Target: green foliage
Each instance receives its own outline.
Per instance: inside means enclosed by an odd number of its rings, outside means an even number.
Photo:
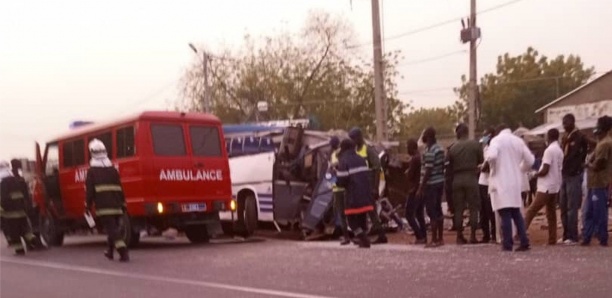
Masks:
[[[553,59],[549,59],[531,47],[523,54],[514,57],[507,53],[498,57],[496,71],[485,75],[481,80],[480,87],[480,117],[479,126],[482,128],[504,122],[514,127],[520,126],[534,127],[542,123],[541,115],[536,115],[534,111],[553,100],[585,83],[594,73],[594,67],[586,68],[579,56],[571,55],[567,57],[560,55]],[[462,86],[454,90],[460,98],[460,103],[465,103],[468,97],[467,88],[468,84],[465,76],[461,76]]]
[[[240,123],[262,118],[272,120],[284,119],[315,118],[322,129],[347,129],[353,126],[359,126],[373,136],[375,128],[373,74],[370,56],[363,59],[345,45],[354,44],[352,28],[342,19],[331,17],[328,13],[312,12],[300,34],[281,33],[257,39],[245,35],[243,45],[236,51],[228,50],[212,59],[209,76],[213,112],[226,123]],[[395,70],[401,55],[398,51],[384,54],[385,61],[384,66],[386,95],[389,103],[389,130],[394,134],[399,133],[404,116],[405,105],[397,98],[397,87],[395,82],[400,74]],[[201,110],[200,102],[203,92],[203,74],[201,61],[196,60],[183,77],[183,110]],[[264,115],[258,113],[256,107],[259,101],[267,102],[270,110]]]
[[[438,137],[452,137],[454,134],[454,128],[459,121],[458,115],[453,107],[448,107],[446,108],[423,108],[411,110],[406,116],[400,133],[403,139],[412,138],[419,138],[423,130],[430,126],[435,127]]]

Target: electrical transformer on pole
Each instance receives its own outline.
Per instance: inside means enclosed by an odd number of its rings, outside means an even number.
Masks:
[[[470,49],[470,66],[468,90],[468,115],[469,137],[470,139],[474,139],[476,126],[477,117],[476,113],[477,99],[479,95],[477,80],[477,54],[476,50],[477,46],[476,42],[481,36],[481,30],[476,25],[476,0],[470,0],[470,15],[466,29],[465,24],[462,19],[463,28],[460,35],[462,43],[469,43]]]

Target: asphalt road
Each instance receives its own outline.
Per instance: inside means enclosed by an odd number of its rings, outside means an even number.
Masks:
[[[68,236],[65,246],[44,251],[32,252],[24,257],[15,257],[3,242],[0,252],[0,298],[21,297],[69,298],[92,297],[357,297],[600,297],[611,297],[612,249],[597,247],[554,247],[536,246],[532,251],[524,253],[505,253],[496,245],[455,246],[449,245],[432,250],[401,244],[392,244],[376,246],[369,250],[340,246],[335,242],[302,242],[267,239],[255,239],[248,241],[226,240],[195,246],[180,238],[176,240],[152,239],[144,240],[141,247],[131,251],[132,262],[125,264],[106,260],[101,253],[104,248],[104,238],[99,236]]]

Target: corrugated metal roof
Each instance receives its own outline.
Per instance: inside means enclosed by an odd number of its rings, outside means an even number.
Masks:
[[[541,112],[547,108],[563,100],[573,94],[601,79],[607,76],[608,75],[612,75],[612,71],[608,71],[608,72],[586,83],[575,89],[556,99],[535,111],[536,114]]]

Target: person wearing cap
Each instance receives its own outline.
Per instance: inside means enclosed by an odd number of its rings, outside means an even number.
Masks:
[[[430,219],[430,224],[432,233],[431,242],[426,245],[426,247],[437,247],[444,244],[443,237],[443,231],[444,217],[441,202],[444,190],[444,177],[445,155],[443,150],[436,140],[436,130],[432,127],[427,127],[422,134],[422,142],[426,144],[426,148],[422,154],[422,163],[420,181],[416,196],[422,197],[425,204],[426,213]]]
[[[372,202],[373,196],[370,170],[367,165],[365,159],[361,158],[355,150],[355,145],[352,140],[346,139],[341,142],[340,147],[339,162],[337,166],[337,185],[345,189],[345,197],[346,201],[345,210],[350,226],[358,240],[357,244],[362,248],[370,248],[370,242],[367,236],[367,215],[374,210]]]
[[[344,188],[340,187],[335,183],[338,163],[339,163],[340,141],[338,137],[335,136],[330,139],[331,152],[329,172],[332,179],[333,203],[334,213],[337,218],[337,222],[339,222],[339,227],[342,233],[341,245],[346,245],[350,243],[350,239],[348,231],[348,225],[345,213],[344,214],[345,204],[345,192]]]
[[[377,153],[372,147],[366,144],[361,129],[356,126],[349,131],[349,138],[354,142],[356,153],[361,157],[365,159],[367,165],[370,170],[371,180],[371,187],[373,202],[379,198],[379,186],[381,173],[381,163]],[[372,223],[372,229],[378,233],[378,237],[372,244],[379,244],[388,242],[385,232],[382,226],[381,221],[375,209],[372,209],[368,214]]]
[[[16,255],[25,255],[26,251],[21,241],[21,237],[25,240],[27,245],[31,248],[38,248],[43,246],[39,238],[32,233],[30,223],[27,216],[28,209],[31,205],[30,195],[25,181],[19,177],[14,177],[10,170],[9,165],[6,161],[0,161],[0,216],[2,219],[3,231],[10,247],[13,248]]]
[[[489,173],[490,169],[486,161],[480,165],[480,173],[478,182],[480,191],[481,208],[480,213],[480,223],[483,233],[482,243],[486,243],[491,242],[495,243],[497,238],[495,216],[494,212],[492,208],[491,201],[488,190],[489,186]],[[491,127],[484,131],[483,136],[480,141],[483,147],[483,156],[486,156],[487,151],[491,140],[494,134],[494,128]]]
[[[86,210],[90,210],[95,207],[95,213],[98,219],[104,228],[108,236],[108,249],[103,253],[109,260],[113,260],[114,256],[114,250],[116,249],[120,256],[120,261],[125,262],[129,261],[128,249],[125,242],[122,238],[120,230],[121,221],[126,209],[126,204],[119,173],[107,156],[107,152],[104,144],[99,139],[93,139],[89,144],[89,149],[91,156],[90,167],[87,172],[85,184],[86,186]]]
[[[476,236],[476,231],[478,227],[479,214],[481,207],[478,179],[479,167],[484,161],[482,146],[477,141],[468,139],[468,134],[469,130],[467,125],[462,123],[457,126],[455,130],[457,141],[452,147],[448,154],[449,165],[453,172],[453,185],[454,219],[455,226],[457,229],[457,244],[465,244],[468,242],[463,235],[463,214],[466,207],[469,209],[470,217],[470,225],[471,229],[469,243],[474,244],[478,243]]]
[[[594,133],[598,140],[594,153],[586,165],[587,171],[587,182],[588,192],[585,204],[584,222],[581,245],[585,246],[590,245],[591,239],[594,234],[598,237],[599,242],[601,246],[608,246],[608,209],[609,187],[612,180],[612,118],[608,116],[598,118]]]

